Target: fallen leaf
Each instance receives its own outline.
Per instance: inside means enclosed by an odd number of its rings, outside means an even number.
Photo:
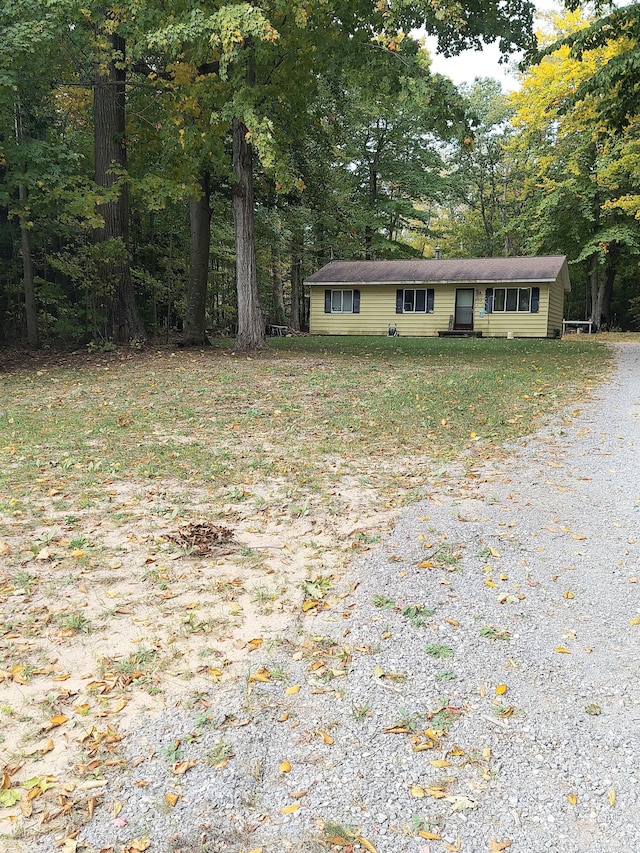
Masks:
[[[415,798],[423,798],[425,795],[425,790],[419,785],[412,785],[410,789],[410,794]]]
[[[577,795],[573,793],[569,793],[568,795],[567,793],[567,799],[570,805],[575,806],[577,803],[578,799]]]
[[[44,731],[49,731],[53,729],[62,725],[68,721],[67,717],[63,715],[54,715],[49,721],[43,728]]]
[[[113,803],[112,810],[112,814],[114,818],[117,818],[120,813],[122,809],[122,802],[118,800]]]
[[[277,720],[279,723],[287,721],[289,718],[289,714],[288,712],[284,712]]]
[[[452,766],[450,762],[445,759],[439,759],[435,760],[432,760],[428,763],[437,768],[443,768]]]
[[[500,684],[496,686],[495,691],[497,695],[503,695],[507,692],[507,688],[508,689],[506,684]]]
[[[289,761],[285,760],[279,765],[279,769],[281,773],[286,773],[290,772],[291,768],[291,765]]]
[[[173,770],[174,774],[179,775],[183,775],[190,769],[197,765],[197,760],[193,759],[191,760],[185,760],[178,762],[173,766]]]
[[[447,795],[446,798],[448,802],[450,802],[455,810],[460,811],[477,808],[478,804],[476,801],[464,795]]]
[[[300,690],[300,685],[292,685],[285,690],[285,695],[293,695],[297,694]]]
[[[568,590],[563,593],[563,598],[568,599],[574,599],[575,597],[574,593],[572,593],[572,592]]]
[[[281,814],[290,814],[296,812],[300,807],[300,802],[294,802],[289,805],[284,807],[279,810]]]
[[[491,546],[489,549],[491,556],[495,558],[499,558],[501,557],[501,553]]]
[[[363,837],[359,836],[357,840],[362,848],[366,850],[370,853],[377,853],[376,849],[373,844]]]
[[[179,799],[180,795],[179,793],[171,792],[166,794],[165,795],[164,799],[170,806],[174,807],[177,803]]]
[[[630,619],[630,625],[634,626],[636,625],[640,625],[640,616],[638,616]]]
[[[9,808],[13,806],[16,802],[20,801],[21,797],[20,792],[14,789],[4,789],[0,791],[0,805]]]
[[[428,840],[432,840],[437,841],[441,840],[442,836],[440,834],[431,832],[424,830],[420,830],[418,833],[419,837]]]
[[[384,670],[381,666],[377,665],[374,669],[374,677],[378,678],[382,678],[385,674]]]
[[[490,853],[502,853],[512,845],[512,840],[507,840],[500,842],[494,837],[491,842],[488,849]]]
[[[271,674],[268,669],[264,667],[249,675],[249,682],[267,682],[271,679]]]
[[[261,647],[263,643],[263,638],[254,638],[249,640],[247,644],[247,648],[249,652],[255,651]]]
[[[610,788],[608,792],[608,801],[610,805],[610,806],[614,806],[616,801],[616,792],[614,788]]]
[[[321,730],[317,730],[317,734],[320,735],[324,743],[328,745],[332,745],[334,743],[334,739],[325,731]]]
[[[563,647],[556,647],[554,652],[565,654],[570,654],[571,652],[567,648]]]
[[[150,839],[145,837],[145,838],[134,839],[134,840],[126,843],[123,847],[124,853],[144,853],[151,845]]]
[[[3,540],[0,540],[0,556],[9,556],[11,553],[11,548],[7,542]]]

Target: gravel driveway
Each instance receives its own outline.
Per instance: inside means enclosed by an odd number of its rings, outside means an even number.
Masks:
[[[262,678],[234,687],[220,685],[198,708],[167,711],[162,717],[145,719],[127,747],[131,766],[109,782],[92,821],[80,834],[76,850],[110,848],[128,851],[133,841],[150,840],[149,851],[255,851],[374,850],[378,853],[438,853],[442,851],[532,853],[637,852],[640,848],[640,695],[638,682],[640,623],[638,547],[640,508],[640,345],[624,344],[616,348],[617,369],[589,401],[469,477],[455,478],[442,471],[430,497],[403,514],[389,538],[352,562],[348,586],[336,592],[329,608],[307,616],[282,644],[251,654],[251,673],[264,668]],[[183,773],[172,772],[177,759],[198,762]],[[175,739],[181,739],[179,756],[170,752]],[[44,840],[32,850],[54,849]]]

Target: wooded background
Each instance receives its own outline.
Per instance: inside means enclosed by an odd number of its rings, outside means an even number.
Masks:
[[[432,257],[438,245],[442,257],[567,254],[573,286],[566,308],[568,318],[592,318],[597,326],[632,328],[640,318],[640,240],[639,5],[586,13],[577,8],[544,16],[537,40],[529,0],[457,2],[302,0],[249,3],[125,0],[117,5],[69,0],[4,0],[0,20],[0,344],[109,346],[179,333],[184,343],[203,344],[209,334],[235,334],[238,348],[261,347],[267,323],[303,329],[307,318],[302,279],[330,259]],[[497,39],[505,56],[521,48],[527,61],[518,92],[506,96],[496,81],[484,78],[457,90],[449,80],[431,72],[429,56],[415,31],[435,35],[447,55]]]

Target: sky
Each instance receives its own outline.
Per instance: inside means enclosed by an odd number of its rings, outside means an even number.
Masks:
[[[492,44],[485,47],[483,51],[465,51],[458,56],[450,58],[446,58],[436,53],[436,39],[427,38],[426,43],[432,58],[432,71],[448,77],[457,85],[461,83],[472,83],[476,77],[491,77],[496,79],[502,84],[504,91],[512,91],[518,88],[518,82],[515,76],[509,73],[509,65],[499,64],[500,52],[497,44]]]

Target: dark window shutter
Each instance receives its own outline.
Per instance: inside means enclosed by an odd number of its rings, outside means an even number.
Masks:
[[[360,291],[357,289],[353,289],[353,313],[360,313]]]
[[[397,289],[396,294],[396,313],[399,314],[403,313],[403,309],[404,293],[402,289]]]
[[[332,302],[331,297],[331,292],[330,288],[325,290],[324,305],[324,313],[331,313],[331,306]]]
[[[538,313],[539,311],[540,287],[532,287],[531,292],[531,307],[530,309],[532,313]]]
[[[427,313],[434,313],[434,288],[428,288],[426,296],[426,309]]]
[[[493,312],[493,301],[494,293],[493,288],[487,288],[485,294],[485,310],[488,314]]]

